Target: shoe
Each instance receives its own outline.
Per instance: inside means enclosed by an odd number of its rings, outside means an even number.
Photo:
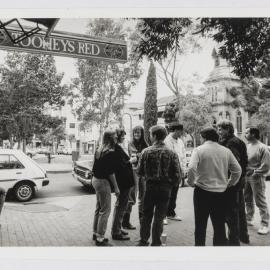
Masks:
[[[150,243],[142,240],[140,240],[138,244],[135,246],[148,246],[149,244]]]
[[[124,224],[122,225],[123,229],[130,230],[135,230],[136,228],[136,227],[129,223],[128,224]]]
[[[128,235],[128,232],[127,232],[123,230],[121,230],[121,234],[124,235]]]
[[[112,239],[114,240],[118,240],[123,241],[130,240],[130,237],[126,236],[122,234],[118,234],[120,235],[112,235]]]
[[[168,216],[167,218],[171,220],[180,221],[182,221],[182,218],[176,215],[174,216]]]
[[[247,220],[247,225],[250,226],[254,226],[254,221],[252,220]]]
[[[257,233],[261,235],[265,235],[268,234],[269,230],[270,229],[266,226],[262,226],[258,231]]]
[[[95,234],[93,234],[92,240],[95,241],[97,240],[97,238]],[[108,242],[110,240],[108,238],[104,238],[104,240],[102,240]]]
[[[167,216],[163,221],[163,225],[168,225],[168,223]]]
[[[96,246],[108,246],[106,247],[110,246],[114,246],[107,241],[105,241],[105,239],[102,241],[100,241],[96,240]]]

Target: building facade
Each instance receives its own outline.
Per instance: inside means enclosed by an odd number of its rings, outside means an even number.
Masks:
[[[213,70],[207,79],[204,83],[207,89],[207,93],[208,101],[212,104],[213,114],[213,123],[217,122],[221,119],[226,119],[231,120],[235,128],[235,134],[242,139],[244,139],[244,133],[248,123],[249,115],[247,111],[245,111],[243,106],[236,105],[235,101],[235,97],[233,96],[233,92],[237,92],[241,93],[241,89],[246,86],[237,76],[232,73],[232,69],[229,65],[227,61],[221,58],[214,49],[212,55],[215,61],[215,65]],[[242,104],[246,102],[243,99]]]

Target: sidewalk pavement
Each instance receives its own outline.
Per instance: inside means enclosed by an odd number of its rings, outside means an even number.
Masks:
[[[0,242],[0,246],[22,246],[31,247],[40,246],[45,247],[52,246],[85,247],[94,246],[92,239],[92,224],[96,201],[95,195],[90,195],[39,199],[26,204],[6,202],[1,217]],[[167,235],[167,246],[194,246],[194,227],[193,204],[193,189],[189,187],[180,188],[177,204],[177,213],[184,219],[181,221],[169,221],[168,225],[164,227],[164,231]],[[259,223],[258,209],[256,209],[256,222],[254,227],[249,227],[250,239],[251,243],[247,246],[270,246],[270,235],[262,236],[257,234]],[[137,205],[132,209],[131,221],[138,229],[129,232],[131,239],[130,241],[110,241],[116,246],[135,246],[139,238],[139,229]],[[212,246],[212,228],[210,220],[208,226],[206,245]],[[111,240],[110,232],[112,221],[112,214],[111,212],[107,230],[107,235]],[[112,194],[112,213],[115,200],[115,196]],[[269,183],[267,183],[267,189],[269,194]]]

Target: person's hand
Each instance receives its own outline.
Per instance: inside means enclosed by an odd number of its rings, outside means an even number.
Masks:
[[[135,156],[133,157],[131,157],[130,160],[131,163],[136,163],[137,161],[137,157]]]
[[[116,190],[114,192],[117,198],[120,194],[120,191],[118,187],[114,189]]]

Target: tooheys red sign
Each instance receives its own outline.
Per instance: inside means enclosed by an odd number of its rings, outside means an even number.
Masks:
[[[85,35],[75,35],[70,33],[60,32],[56,32],[47,37],[43,34],[36,34],[23,40],[23,41],[14,45],[2,29],[0,35],[0,48],[7,50],[18,50],[35,53],[54,54],[52,55],[81,58],[94,58],[107,61],[126,62],[127,60],[127,49],[126,42],[117,40],[98,38],[89,37]],[[17,37],[22,33],[18,30],[9,29],[13,37]]]

